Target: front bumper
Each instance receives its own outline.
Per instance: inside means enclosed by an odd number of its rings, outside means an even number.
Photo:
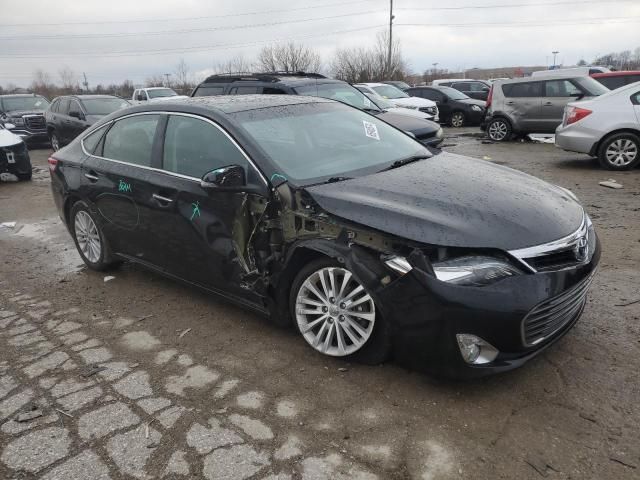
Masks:
[[[496,283],[482,287],[469,287],[457,286],[437,280],[432,276],[415,268],[378,293],[385,315],[393,329],[395,355],[399,363],[413,369],[453,378],[474,378],[505,371],[518,367],[540,353],[568,332],[581,315],[584,304],[572,314],[568,321],[543,341],[532,346],[527,346],[523,337],[523,322],[528,313],[541,303],[559,295],[587,280],[595,272],[600,256],[600,244],[596,241],[596,249],[590,262],[570,269],[525,274],[506,278]],[[490,343],[500,352],[493,362],[480,365],[467,364],[462,358],[456,339],[458,332],[475,335]]]
[[[12,128],[11,132],[20,137],[26,142],[32,143],[47,142],[49,141],[48,135],[46,130],[30,130],[19,127],[21,128]]]

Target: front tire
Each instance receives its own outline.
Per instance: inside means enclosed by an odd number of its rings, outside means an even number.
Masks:
[[[78,201],[73,206],[69,216],[70,224],[70,228],[74,241],[82,259],[87,266],[93,270],[100,271],[106,270],[114,264],[107,241],[99,225],[89,207],[84,201]]]
[[[512,134],[512,128],[508,120],[498,117],[499,118],[492,119],[487,126],[487,135],[490,140],[498,142],[507,141],[511,138]]]
[[[461,128],[465,126],[466,122],[466,117],[464,113],[459,111],[457,111],[452,114],[450,121],[452,127],[457,128]]]
[[[631,133],[620,133],[611,136],[603,141],[598,150],[598,158],[601,165],[605,168],[611,170],[627,170],[632,168],[640,162],[640,137]]]
[[[60,140],[56,132],[52,131],[50,134],[50,140],[51,146],[54,151],[58,151],[61,147]]]
[[[390,335],[383,317],[373,298],[355,276],[343,265],[331,259],[321,259],[310,263],[303,268],[294,279],[290,295],[290,311],[298,330],[308,344],[315,350],[324,355],[342,358],[368,364],[378,364],[387,359],[390,349]]]

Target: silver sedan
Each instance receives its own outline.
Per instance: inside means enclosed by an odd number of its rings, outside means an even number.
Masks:
[[[611,170],[624,170],[632,168],[640,162],[640,81],[620,88],[590,100],[569,103],[565,108],[563,122],[556,130],[555,143],[558,148],[597,156],[602,166]]]

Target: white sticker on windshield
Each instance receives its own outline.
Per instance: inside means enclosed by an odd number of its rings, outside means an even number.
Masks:
[[[375,124],[363,120],[364,127],[366,136],[373,139],[380,140],[380,138],[377,127]]]

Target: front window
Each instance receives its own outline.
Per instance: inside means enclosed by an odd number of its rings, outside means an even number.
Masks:
[[[396,105],[380,96],[368,93],[364,94],[376,105],[380,108],[383,109],[396,108]]]
[[[418,142],[387,124],[368,114],[336,103],[308,103],[240,112],[231,115],[272,161],[276,175],[283,177],[297,185],[308,185],[325,181],[331,178],[356,177],[376,172],[388,167],[395,161],[418,155],[430,156],[429,152]]]
[[[345,83],[319,83],[295,88],[295,92],[299,95],[315,96],[335,100],[352,106],[356,108],[364,110],[369,109],[377,109],[367,97],[361,92],[355,88]]]
[[[224,86],[219,86],[203,85],[198,87],[195,92],[193,96],[197,97],[200,96],[209,96],[222,95],[224,91]]]
[[[173,90],[169,88],[160,88],[158,89],[153,89],[147,90],[148,97],[151,99],[153,98],[168,97],[177,96],[177,93]]]
[[[116,121],[107,133],[104,141],[103,152],[103,157],[142,166],[151,166],[151,159],[153,142],[160,115],[139,115]]]
[[[409,97],[406,93],[395,87],[391,85],[383,85],[379,86],[373,86],[372,89],[379,95],[385,98],[395,99],[400,98],[407,98]]]
[[[2,111],[6,112],[13,111],[45,110],[49,106],[49,102],[44,97],[38,96],[30,96],[26,97],[10,97],[1,99],[2,105]]]
[[[122,108],[129,106],[129,104],[126,100],[115,98],[102,98],[98,99],[83,99],[82,102],[88,115],[96,115],[101,116],[108,115]]]
[[[441,87],[441,91],[452,100],[462,100],[470,98],[465,94],[461,92],[460,91],[450,87]]]

